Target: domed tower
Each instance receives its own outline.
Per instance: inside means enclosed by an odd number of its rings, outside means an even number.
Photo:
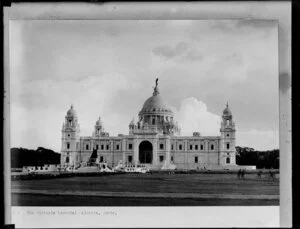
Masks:
[[[233,121],[233,116],[231,110],[229,109],[228,102],[223,112],[221,125],[220,132],[221,132],[220,157],[219,164],[224,165],[232,164],[236,164],[236,160],[235,137],[236,128],[235,130],[235,124]]]
[[[100,137],[102,132],[104,132],[104,129],[103,124],[100,116],[98,119],[99,120],[97,120],[94,128],[93,137]]]
[[[158,131],[160,134],[169,135],[180,135],[180,130],[174,122],[173,117],[174,115],[170,107],[164,100],[160,94],[158,87],[158,79],[156,79],[156,84],[154,88],[153,95],[146,100],[141,110],[138,115],[139,116],[139,120],[136,125],[136,129],[150,129]],[[134,123],[131,122],[130,129],[135,127]]]
[[[129,133],[130,135],[133,134],[133,130],[134,131],[136,127],[135,123],[134,118],[133,118],[129,125]]]
[[[80,162],[79,161],[79,156],[78,152],[79,152],[80,133],[80,129],[78,121],[77,114],[72,105],[70,109],[67,111],[67,115],[65,117],[65,122],[63,123],[62,130],[62,138],[61,159],[61,164],[74,165],[75,165]]]

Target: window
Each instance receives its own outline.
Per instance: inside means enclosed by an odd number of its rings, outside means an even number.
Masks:
[[[198,156],[195,156],[195,160],[194,158],[195,163],[198,163]]]
[[[70,137],[72,135],[69,134],[66,136]]]
[[[198,150],[198,145],[195,145],[195,150]]]
[[[229,133],[228,132],[226,136],[229,137]]]
[[[103,162],[104,161],[104,157],[102,156],[100,156],[100,162]]]
[[[193,145],[190,145],[190,150],[194,149],[193,148]]]
[[[130,145],[129,143],[128,147],[131,151],[133,145],[131,143]]]
[[[211,146],[211,150],[214,150],[214,145],[212,144]]]
[[[173,144],[172,146],[171,144],[171,150],[175,149],[174,148]]]
[[[69,121],[69,125],[71,126],[72,125],[72,121],[70,119]]]
[[[152,119],[152,125],[155,125],[155,119]]]
[[[204,148],[204,145],[202,143],[200,146],[201,150],[205,149]]]
[[[104,145],[102,144],[101,146],[101,150],[104,150]]]
[[[229,164],[230,164],[230,158],[228,156],[226,159],[226,163]]]
[[[106,145],[106,150],[109,150],[109,145]]]
[[[160,144],[160,149],[164,149],[164,145],[162,144]]]
[[[128,157],[128,162],[131,163],[132,161],[132,156],[130,154]]]
[[[67,149],[70,149],[70,143],[67,143]]]
[[[182,145],[180,144],[179,146],[179,150],[182,150]]]
[[[119,150],[119,145],[116,145],[116,150]]]
[[[160,162],[163,162],[164,158],[164,156],[159,156],[160,160]]]
[[[89,150],[89,145],[87,144],[86,146],[86,150]]]
[[[69,157],[66,157],[66,163],[69,163]]]
[[[171,161],[173,162],[174,161],[174,157],[172,155],[171,157]]]
[[[227,143],[227,149],[230,149],[230,145],[231,144]]]
[[[96,150],[100,149],[99,148],[99,145],[97,143],[96,145]]]

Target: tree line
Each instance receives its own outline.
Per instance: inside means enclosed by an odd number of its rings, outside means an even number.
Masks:
[[[259,169],[263,169],[263,168],[267,169],[271,169],[271,168],[275,169],[279,169],[279,149],[276,149],[264,151],[259,151],[252,148],[247,147],[243,147],[237,146],[236,149],[236,164],[241,165],[254,165]]]
[[[39,147],[35,150],[23,148],[11,148],[11,168],[21,168],[24,166],[42,166],[45,164],[60,164],[60,154],[50,149],[48,149],[41,147]]]
[[[11,168],[21,168],[24,166],[41,166],[45,164],[60,164],[60,154],[50,149],[48,149],[41,147],[39,147],[35,150],[23,148],[11,148]],[[263,168],[270,169],[270,168],[277,169],[279,168],[279,150],[275,149],[266,151],[258,151],[248,147],[244,147],[236,146],[236,163],[239,165],[255,165],[259,169]]]

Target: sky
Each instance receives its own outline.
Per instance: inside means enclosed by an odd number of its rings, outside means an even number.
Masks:
[[[21,147],[33,149],[41,146],[60,152],[61,146],[61,130],[66,114],[72,103],[77,113],[82,136],[91,136],[97,119],[101,117],[105,130],[112,136],[119,134],[128,134],[128,126],[133,117],[136,121],[144,102],[152,95],[156,77],[159,77],[158,85],[161,95],[172,108],[181,130],[181,135],[188,136],[197,131],[204,136],[220,135],[219,129],[222,113],[228,101],[236,127],[236,145],[250,147],[259,150],[271,150],[279,147],[279,96],[278,73],[278,30],[276,21],[266,20],[79,20],[12,20],[10,24],[10,103],[11,147]]]

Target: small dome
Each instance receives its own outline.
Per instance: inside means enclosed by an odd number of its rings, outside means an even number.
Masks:
[[[129,125],[132,126],[134,126],[134,118],[133,118]]]
[[[71,107],[67,112],[67,116],[71,116],[76,117],[77,115],[76,111],[73,109],[73,105],[71,105]]]
[[[229,109],[228,102],[226,106],[226,107],[223,112],[223,115],[226,116],[232,116],[231,110]]]
[[[102,121],[100,116],[99,118],[96,122],[97,127],[98,126],[102,126]]]

